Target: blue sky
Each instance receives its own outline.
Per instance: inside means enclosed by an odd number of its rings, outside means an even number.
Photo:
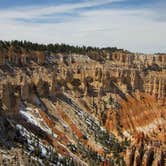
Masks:
[[[0,0],[0,40],[28,40],[41,43],[65,43],[75,45],[86,45],[102,47],[113,46],[130,50],[130,51],[150,53],[157,52],[166,52],[166,0],[13,0]]]

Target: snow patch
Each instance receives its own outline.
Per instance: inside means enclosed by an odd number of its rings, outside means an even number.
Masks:
[[[124,136],[128,138],[131,137],[130,133],[128,131],[124,131],[123,134]]]
[[[36,126],[37,126],[42,130],[49,134],[54,136],[54,138],[55,138],[59,137],[54,133],[52,131],[45,123],[42,118],[41,118],[37,109],[34,109],[34,110],[31,108],[28,107],[26,108],[23,109],[23,108],[20,109],[20,113],[27,121],[28,122]],[[34,116],[35,112],[38,117],[36,117]]]
[[[137,127],[137,130],[142,132],[147,133],[153,131],[156,127],[157,129],[158,125],[160,125],[164,123],[163,120],[164,119],[159,118],[161,119],[156,120],[149,124],[145,126],[141,127]]]

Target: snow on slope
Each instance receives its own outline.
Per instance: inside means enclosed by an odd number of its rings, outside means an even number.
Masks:
[[[53,133],[54,138],[57,138],[57,135],[54,133],[52,131],[43,120],[41,117],[37,108],[33,109],[29,107],[26,107],[22,105],[20,108],[20,113],[22,116],[22,117],[26,119],[26,121],[38,127],[42,130],[46,132],[50,135],[52,135]]]

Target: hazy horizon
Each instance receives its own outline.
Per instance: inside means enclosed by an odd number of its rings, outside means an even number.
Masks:
[[[166,11],[165,13],[166,2],[163,0],[154,1],[156,0],[108,0],[64,0],[58,1],[48,0],[47,2],[43,0],[36,0],[35,2],[31,0],[22,0],[24,1],[17,0],[13,1],[9,0],[2,0],[0,8],[0,24],[1,22],[0,33],[0,40],[26,40],[34,42],[47,44],[50,43],[63,43],[71,45],[99,47],[115,47],[120,48],[134,52],[152,53],[161,52],[166,52],[165,42],[166,44]]]

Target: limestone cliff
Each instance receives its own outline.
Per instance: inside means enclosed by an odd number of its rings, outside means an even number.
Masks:
[[[14,128],[12,135],[13,140],[22,145],[25,152],[20,154],[20,148],[10,151],[10,149],[8,155],[13,156],[13,151],[16,151],[25,158],[29,158],[31,162],[40,160],[53,164],[53,165],[71,163],[75,165],[126,165],[159,165],[164,165],[166,158],[166,80],[166,54],[157,54],[152,55],[133,53],[127,51],[117,50],[113,51],[101,50],[97,55],[96,51],[84,53],[86,54],[54,52],[37,50],[27,50],[23,47],[17,48],[11,46],[0,50],[0,96],[1,116],[6,120],[0,125],[5,132],[5,123]],[[2,142],[8,139],[6,135],[0,141]],[[2,149],[1,159],[5,156]],[[34,145],[38,145],[36,150]],[[29,156],[32,153],[34,157]]]

